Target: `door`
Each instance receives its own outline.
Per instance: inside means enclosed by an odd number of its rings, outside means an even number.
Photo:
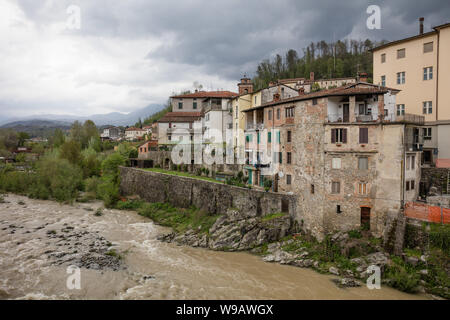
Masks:
[[[349,122],[349,104],[344,104],[343,107],[343,122]]]
[[[370,230],[370,213],[371,209],[367,207],[361,207],[361,227],[362,227],[366,230]]]
[[[248,184],[251,185],[252,185],[252,170],[248,170],[248,178],[249,176],[248,180]]]

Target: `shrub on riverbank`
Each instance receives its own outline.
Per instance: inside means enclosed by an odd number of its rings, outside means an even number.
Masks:
[[[196,230],[207,233],[219,216],[210,216],[205,212],[194,207],[188,209],[180,208],[176,208],[166,203],[144,203],[138,211],[140,215],[147,217],[159,224],[165,226],[170,227],[178,232],[183,232],[190,228]]]

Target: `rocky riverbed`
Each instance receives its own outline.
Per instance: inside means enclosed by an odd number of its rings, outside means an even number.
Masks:
[[[140,216],[134,212],[102,209],[102,214],[97,214],[97,210],[103,206],[100,202],[63,205],[50,201],[34,200],[11,194],[5,196],[5,202],[0,204],[0,299],[423,299],[427,296],[406,294],[383,286],[381,290],[368,290],[365,286],[341,289],[332,282],[337,277],[318,273],[311,270],[292,266],[263,262],[260,257],[246,253],[214,251],[162,242],[156,238],[171,232],[166,228],[158,226],[148,219]],[[68,272],[66,267],[75,265],[81,269],[81,289],[74,290],[67,287]],[[240,241],[236,248],[244,248]],[[256,242],[263,225],[255,238]]]

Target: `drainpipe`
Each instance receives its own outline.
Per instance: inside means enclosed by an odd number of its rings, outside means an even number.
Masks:
[[[405,159],[406,151],[405,153],[406,143],[405,139],[406,131],[406,124],[404,124],[403,127],[403,134],[402,141],[403,139],[402,147],[403,145],[402,151],[401,170],[401,209],[405,208],[404,207],[405,195]]]

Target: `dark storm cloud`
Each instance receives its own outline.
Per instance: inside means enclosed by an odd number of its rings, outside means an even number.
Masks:
[[[381,40],[393,40],[416,34],[418,30],[418,18],[424,15],[426,32],[433,26],[450,21],[450,2],[446,0],[416,1],[400,0],[358,0],[353,1],[321,0],[308,1],[292,0],[192,0],[188,1],[172,0],[159,1],[139,0],[115,1],[95,0],[9,0],[18,4],[25,15],[32,23],[32,27],[39,31],[65,21],[67,17],[66,9],[70,5],[78,5],[81,10],[81,31],[62,31],[64,36],[73,37],[77,46],[85,46],[91,50],[85,57],[92,67],[75,79],[79,84],[92,83],[92,97],[100,97],[96,106],[107,109],[108,105],[96,90],[100,87],[94,84],[111,84],[112,90],[101,87],[105,95],[118,92],[116,88],[122,88],[124,98],[127,92],[148,87],[148,94],[153,94],[158,85],[157,100],[170,94],[175,87],[179,89],[197,80],[206,85],[205,81],[216,81],[222,85],[233,84],[244,73],[251,75],[255,70],[257,63],[278,53],[282,54],[288,49],[295,49],[302,55],[302,49],[310,43],[322,40],[331,41],[346,38]],[[382,30],[370,30],[366,28],[367,10],[368,5],[380,5]],[[116,48],[130,52],[127,63],[122,64],[127,74],[121,70],[114,74],[114,65],[120,65],[125,55]],[[96,63],[103,65],[105,57],[109,59],[101,74],[95,68]],[[11,82],[15,89],[21,80],[18,76],[17,84]],[[8,74],[8,79],[14,78],[14,74]],[[50,44],[53,39],[45,38]],[[133,70],[141,70],[140,75]],[[28,89],[24,88],[24,98]],[[75,87],[71,92],[77,92]],[[83,107],[85,102],[80,100]]]

